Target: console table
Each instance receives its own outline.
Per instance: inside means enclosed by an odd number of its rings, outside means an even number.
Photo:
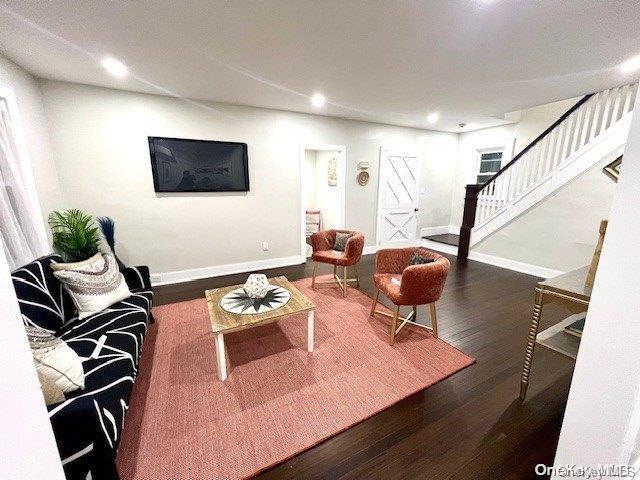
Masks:
[[[534,348],[537,343],[564,355],[575,359],[580,339],[565,333],[564,328],[576,321],[576,316],[571,316],[543,331],[538,333],[539,324],[542,316],[542,309],[544,305],[553,302],[562,303],[574,314],[586,312],[590,301],[592,287],[586,286],[586,281],[590,266],[586,266],[540,282],[535,289],[535,301],[532,320],[530,326],[525,353],[525,358],[522,373],[520,389],[520,398],[524,399],[526,395],[533,358]]]

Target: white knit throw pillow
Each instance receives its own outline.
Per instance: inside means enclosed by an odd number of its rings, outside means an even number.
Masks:
[[[102,258],[96,260],[96,264],[104,261],[103,268],[95,268],[93,264],[85,265],[81,268],[76,270],[66,270],[54,271],[54,275],[58,278],[70,295],[78,312],[78,317],[82,319],[102,311],[112,305],[129,297],[131,293],[124,279],[112,254],[103,254]]]
[[[36,369],[47,405],[65,400],[64,394],[80,389],[84,389],[85,379],[82,363],[78,355],[64,341],[45,330],[38,327],[26,326],[27,335]]]

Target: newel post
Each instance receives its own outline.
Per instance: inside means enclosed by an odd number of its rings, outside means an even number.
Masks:
[[[460,234],[457,259],[458,263],[466,263],[468,258],[470,243],[471,231],[475,224],[475,220],[478,197],[478,193],[482,185],[470,184],[466,186],[466,190],[464,208],[461,228],[460,229]]]

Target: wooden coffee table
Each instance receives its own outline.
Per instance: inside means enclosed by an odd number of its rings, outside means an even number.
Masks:
[[[290,300],[280,308],[267,312],[255,314],[239,314],[228,312],[221,308],[220,301],[225,294],[242,286],[239,285],[206,290],[205,294],[208,306],[212,330],[215,336],[216,351],[217,357],[218,375],[221,381],[226,380],[227,374],[224,339],[224,334],[251,328],[280,320],[300,313],[307,312],[307,351],[312,352],[314,348],[314,313],[315,305],[283,276],[268,279],[270,284],[282,287],[289,291],[291,295]]]

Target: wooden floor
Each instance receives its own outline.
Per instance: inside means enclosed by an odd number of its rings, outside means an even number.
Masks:
[[[552,464],[573,367],[573,362],[541,347],[536,350],[528,396],[524,404],[518,400],[520,374],[529,323],[532,312],[535,277],[471,261],[465,268],[456,268],[455,256],[443,296],[438,303],[439,332],[442,338],[477,359],[477,363],[454,376],[408,398],[367,420],[260,475],[260,479],[334,479],[338,478],[399,479],[535,479],[534,466],[539,463]],[[239,274],[156,288],[156,305],[201,297],[205,289],[244,282],[247,274]],[[365,256],[359,267],[362,291],[372,296],[373,256]],[[310,264],[269,270],[268,276],[285,275],[292,280],[311,276]],[[569,315],[559,307],[546,305],[541,328]],[[421,306],[418,317],[426,323],[427,311]],[[329,273],[330,266],[320,266],[322,272]]]

